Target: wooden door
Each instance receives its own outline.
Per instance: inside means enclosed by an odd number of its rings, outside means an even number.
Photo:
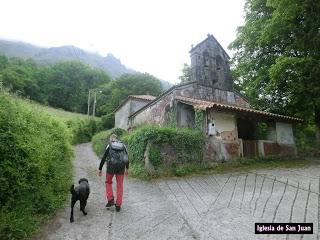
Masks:
[[[258,156],[258,141],[254,140],[242,140],[243,144],[243,156],[246,157]]]

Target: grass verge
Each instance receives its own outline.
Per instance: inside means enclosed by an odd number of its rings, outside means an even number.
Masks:
[[[151,174],[147,172],[144,168],[142,164],[135,163],[130,166],[130,177],[137,178],[143,180],[148,180],[164,178],[171,177],[180,177],[193,175],[206,174],[220,174],[232,172],[248,172],[261,169],[289,168],[297,168],[306,167],[314,165],[320,164],[319,161],[294,158],[266,157],[267,158],[258,157],[260,158],[243,158],[228,162],[224,162],[211,164],[187,163],[180,165],[162,166],[158,168],[156,174]]]

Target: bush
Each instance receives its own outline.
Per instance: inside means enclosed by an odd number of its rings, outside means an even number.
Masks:
[[[105,115],[101,117],[102,127],[106,129],[110,129],[114,128],[115,116],[115,114],[114,113],[110,113],[110,114]]]
[[[33,110],[27,105],[14,101],[9,97],[0,94],[0,184],[1,188],[0,203],[0,239],[20,239],[29,235],[36,230],[39,222],[46,216],[51,214],[64,203],[67,192],[71,182],[71,166],[72,150],[69,142],[70,136],[64,124],[61,123],[45,114]]]
[[[93,135],[102,130],[101,120],[94,119],[90,118],[91,119],[84,119],[68,120],[66,123],[71,133],[72,137],[72,144],[78,144],[88,142],[90,142]]]
[[[141,162],[148,143],[152,143],[152,146],[168,145],[173,147],[175,152],[176,162],[179,163],[183,163],[190,162],[194,161],[194,156],[196,156],[198,162],[202,159],[202,151],[204,143],[204,138],[201,132],[194,130],[182,128],[161,127],[153,125],[147,125],[134,130],[133,132],[124,136],[123,140],[127,143],[129,150],[130,156],[130,160],[134,162]],[[158,150],[151,148],[150,161],[156,163],[156,165],[161,165],[160,161],[164,160],[159,155]]]
[[[294,134],[295,139],[299,155],[304,156],[312,157],[315,156],[320,157],[316,155],[318,155],[319,149],[317,149],[316,142],[316,132],[315,125],[313,124],[301,124],[297,125],[293,128]]]
[[[93,149],[98,156],[101,158],[107,145],[111,134],[115,134],[119,137],[121,137],[126,131],[120,128],[115,128],[100,132],[93,136],[92,139]]]
[[[182,128],[162,127],[151,125],[138,128],[123,136],[123,141],[128,145],[130,164],[130,175],[134,177],[145,179],[149,179],[150,177],[169,176],[175,175],[178,176],[182,176],[187,174],[197,168],[202,168],[202,154],[204,142],[204,137],[200,131]],[[149,160],[157,172],[147,173],[144,167],[144,153],[148,144],[150,144],[149,155]],[[167,153],[163,150],[170,149]]]

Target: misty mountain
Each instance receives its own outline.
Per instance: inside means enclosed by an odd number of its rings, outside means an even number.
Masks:
[[[116,58],[113,54],[109,53],[106,57],[103,57],[98,54],[89,52],[73,46],[66,46],[46,48],[35,46],[31,44],[23,42],[17,41],[0,40],[0,52],[8,57],[31,58],[40,64],[52,64],[60,61],[67,60],[79,60],[95,68],[101,69],[105,71],[114,79],[120,76],[120,75],[128,73],[128,74],[138,72],[128,68],[121,63],[120,59]],[[166,81],[161,80],[162,85],[164,90],[169,88],[173,85]]]

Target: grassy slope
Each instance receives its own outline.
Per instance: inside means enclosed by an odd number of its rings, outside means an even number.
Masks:
[[[60,109],[58,109],[40,104],[31,100],[18,98],[16,97],[15,99],[20,102],[31,106],[42,112],[45,112],[59,120],[65,122],[69,120],[80,119],[87,119],[87,115],[83,114],[70,112]]]

